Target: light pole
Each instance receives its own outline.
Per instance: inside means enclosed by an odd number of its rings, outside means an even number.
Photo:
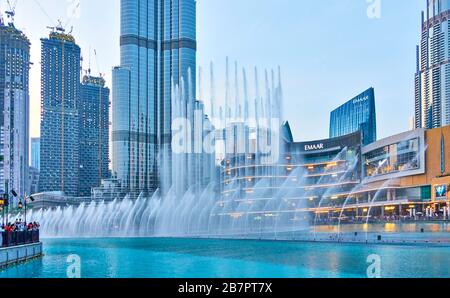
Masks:
[[[24,220],[26,226],[27,224],[27,200],[29,199],[33,202],[34,202],[34,198],[31,195],[27,197],[26,192],[24,195],[24,204],[22,204],[22,201],[19,201],[18,205],[18,209],[20,209],[21,210],[24,206]]]

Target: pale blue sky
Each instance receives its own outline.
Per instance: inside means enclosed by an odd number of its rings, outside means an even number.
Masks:
[[[367,15],[368,0],[198,0],[198,64],[208,69],[210,60],[215,62],[217,72],[224,73],[225,56],[229,56],[231,61],[238,60],[241,65],[250,69],[256,66],[267,68],[281,66],[283,75],[285,118],[291,122],[295,139],[302,140],[328,138],[329,115],[330,111],[360,92],[373,85],[376,92],[379,137],[383,137],[407,130],[409,117],[413,115],[414,100],[413,93],[413,80],[415,69],[415,49],[420,33],[420,12],[426,0],[381,0],[381,19],[370,19]],[[74,26],[73,32],[84,53],[86,67],[89,47],[97,49],[99,70],[105,74],[110,87],[111,68],[119,63],[119,0],[81,0],[81,12],[72,21],[70,26]],[[58,18],[67,20],[69,0],[18,0],[16,25],[27,33],[32,43],[32,59],[34,63],[31,76],[31,135],[39,136],[39,115],[40,89],[39,85],[40,39],[48,34],[47,26],[55,24]],[[97,72],[97,64],[92,56],[92,69]],[[50,18],[37,6],[39,1]],[[218,81],[224,78],[218,74]]]

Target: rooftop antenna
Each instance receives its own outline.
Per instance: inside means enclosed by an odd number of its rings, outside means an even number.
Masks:
[[[98,58],[97,53],[95,48],[94,50],[94,55],[96,63],[97,71],[99,74],[99,76],[103,78],[103,74],[100,72],[99,61],[98,63]]]

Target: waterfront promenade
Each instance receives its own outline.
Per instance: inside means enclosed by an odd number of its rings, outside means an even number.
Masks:
[[[26,261],[32,259],[37,258],[42,256],[42,244],[39,238],[39,230],[33,230],[31,231],[10,231],[0,232],[0,268]]]

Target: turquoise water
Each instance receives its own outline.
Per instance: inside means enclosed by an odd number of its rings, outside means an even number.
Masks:
[[[141,238],[137,239],[61,239],[43,240],[45,257],[0,271],[0,278],[9,277],[37,277],[64,278],[68,268],[67,257],[72,254],[79,254],[81,262],[81,277],[87,278],[120,277],[168,277],[191,278],[197,277],[210,278],[218,277],[237,278],[252,277],[256,278],[271,277],[367,277],[366,272],[369,265],[366,261],[369,255],[376,254],[381,257],[381,277],[450,277],[450,247],[410,246],[310,243],[265,241],[221,240]]]

